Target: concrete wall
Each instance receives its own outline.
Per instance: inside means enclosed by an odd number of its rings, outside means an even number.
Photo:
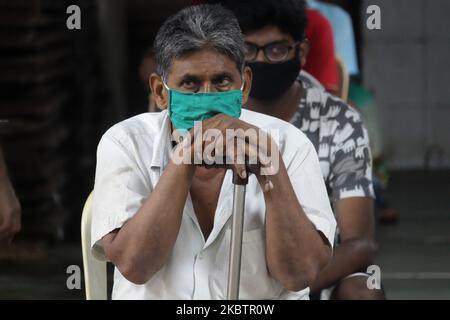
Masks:
[[[369,5],[375,4],[381,7],[381,30],[368,30],[363,19],[363,59],[364,81],[367,86],[375,91],[379,107],[380,124],[384,141],[386,157],[390,168],[398,169],[431,167],[432,168],[450,168],[450,0],[364,0],[364,13]]]

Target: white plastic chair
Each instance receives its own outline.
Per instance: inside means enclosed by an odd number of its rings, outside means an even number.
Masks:
[[[81,238],[83,262],[85,284],[86,298],[88,300],[107,300],[107,271],[106,262],[96,259],[91,252],[91,226],[92,204],[92,198],[93,194],[91,193],[88,197],[85,203],[82,214],[81,225]]]

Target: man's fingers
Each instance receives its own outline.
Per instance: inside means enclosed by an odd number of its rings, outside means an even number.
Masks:
[[[214,153],[215,146],[215,142],[213,141],[205,141],[203,145],[203,153],[202,162],[208,164],[206,165],[211,165],[215,163],[216,161],[215,156],[214,158],[215,152]]]
[[[244,144],[245,150],[239,149],[235,152],[240,152],[241,155],[240,160],[243,156],[247,159],[247,164],[252,165],[256,165],[264,167],[270,167],[272,163],[271,157],[266,153],[266,149],[253,144],[249,143],[243,139],[238,138],[241,144]],[[245,151],[245,155],[241,154]],[[237,146],[239,146],[239,142]]]
[[[246,165],[245,156],[245,143],[241,142],[240,144],[235,141],[236,142],[234,146],[233,145],[234,152],[233,165],[236,172],[242,179],[246,179],[248,176]],[[227,148],[227,150],[231,150],[231,148]]]
[[[260,179],[262,179],[262,181],[261,186],[264,193],[270,192],[270,191],[274,189],[274,186],[272,182],[269,177],[270,176],[264,175],[262,175]]]
[[[238,165],[239,173],[246,172],[243,165],[246,164],[252,168],[256,165],[263,167],[268,167],[272,164],[270,151],[272,148],[272,140],[268,134],[255,127],[250,126],[226,115],[219,114],[202,122],[202,130],[198,130],[194,139],[205,139],[208,141],[202,141],[198,144],[203,147],[202,150],[194,150],[196,159],[201,158],[202,162],[209,165],[220,164],[224,161],[229,165]],[[209,135],[208,130],[212,129],[217,130],[221,133],[221,145],[216,147],[217,142],[215,138],[213,141],[207,139]],[[235,134],[227,135],[227,129],[235,129],[240,128]],[[255,132],[247,133],[247,130],[255,130]],[[221,153],[220,155],[217,148],[220,148]]]
[[[235,164],[234,167],[235,172],[241,177],[239,178],[246,179],[248,176],[247,170],[245,164],[244,165],[240,164]]]

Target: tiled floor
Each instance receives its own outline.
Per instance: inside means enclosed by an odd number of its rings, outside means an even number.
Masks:
[[[419,173],[405,172],[393,175],[389,194],[392,204],[401,211],[401,217],[398,225],[381,227],[379,235],[380,249],[377,261],[381,268],[383,282],[386,288],[388,299],[450,299],[450,174],[445,172],[435,173]]]
[[[379,251],[377,263],[381,268],[383,282],[389,299],[450,299],[450,172],[428,173],[420,172],[393,173],[389,193],[392,205],[400,210],[401,218],[397,225],[380,227],[379,235]],[[31,261],[11,262],[0,261],[0,299],[80,299],[84,297],[84,290],[69,290],[66,283],[69,276],[66,272],[68,266],[75,265],[82,266],[80,247],[76,244],[60,244],[49,249],[46,258]]]

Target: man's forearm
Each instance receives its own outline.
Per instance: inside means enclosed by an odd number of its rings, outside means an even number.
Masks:
[[[323,289],[328,288],[347,276],[353,273],[360,272],[366,272],[367,267],[373,263],[374,249],[370,241],[364,239],[360,240],[349,241],[342,243],[335,247],[332,259],[330,262],[319,274],[311,287],[311,292],[317,292]]]
[[[176,165],[170,162],[154,190],[141,207],[134,217],[127,222],[112,239],[104,239],[105,249],[110,248],[110,258],[116,265],[123,275],[133,282],[138,283],[144,283],[164,265],[175,243],[180,228],[183,210],[190,187],[195,168],[187,165]]]
[[[330,247],[326,245],[324,240],[304,212],[291,185],[290,180],[283,163],[280,158],[280,169],[278,173],[270,178],[274,186],[273,190],[265,194],[265,198],[267,211],[266,220],[266,254],[269,270],[272,276],[278,280],[288,289],[294,291],[298,291],[307,287],[317,275],[318,270],[328,263],[331,253]]]

